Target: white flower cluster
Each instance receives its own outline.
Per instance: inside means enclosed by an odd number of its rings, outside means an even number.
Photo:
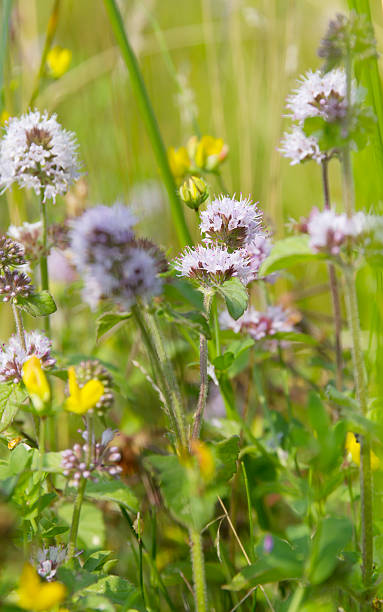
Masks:
[[[46,111],[42,114],[38,111],[32,111],[20,117],[13,117],[8,120],[4,137],[0,143],[0,185],[4,191],[17,182],[20,188],[32,188],[38,196],[42,193],[44,201],[51,199],[55,201],[56,196],[65,194],[79,175],[79,165],[77,155],[77,144],[74,134],[63,129],[57,120],[56,115],[49,116]]]
[[[279,150],[282,155],[291,160],[289,164],[294,165],[309,160],[313,160],[319,163],[326,157],[326,152],[320,150],[317,139],[313,136],[306,136],[303,130],[303,124],[306,119],[314,117],[321,117],[328,122],[332,122],[343,119],[347,113],[346,84],[346,76],[343,69],[337,68],[324,74],[319,70],[315,72],[309,71],[298,80],[298,86],[290,96],[288,96],[286,105],[289,111],[289,117],[295,122],[292,126],[291,131],[284,133]],[[351,103],[354,104],[357,100],[359,92],[354,82],[352,83],[351,96]]]
[[[128,207],[118,203],[110,207],[99,205],[85,211],[82,216],[73,221],[70,233],[70,238],[73,261],[84,281],[84,299],[92,308],[96,307],[101,299],[112,299],[127,310],[139,297],[145,301],[161,292],[162,281],[158,274],[166,268],[166,262],[160,250],[149,241],[136,239],[132,230],[135,220]]]
[[[335,255],[339,254],[341,246],[345,244],[348,240],[356,240],[364,234],[368,229],[369,224],[367,216],[362,212],[355,213],[352,217],[348,217],[345,213],[337,214],[333,209],[327,209],[323,211],[314,208],[307,222],[307,232],[310,238],[310,246],[314,252],[326,252]]]
[[[51,343],[49,339],[39,331],[36,330],[31,332],[25,332],[25,337],[26,351],[22,346],[19,338],[15,335],[11,336],[7,345],[3,345],[0,349],[0,382],[10,382],[19,383],[22,378],[22,368],[24,363],[33,355],[37,356],[41,361],[43,368],[51,368],[55,363],[55,359],[50,355]]]
[[[271,250],[271,244],[267,235],[262,228],[262,214],[254,203],[249,199],[237,199],[226,196],[221,196],[211,202],[201,214],[200,230],[204,236],[203,243],[193,247],[187,247],[181,255],[174,262],[175,269],[179,271],[181,276],[186,276],[205,286],[219,285],[233,277],[238,277],[244,285],[258,278],[259,267]]]
[[[220,325],[223,329],[230,329],[236,333],[248,334],[255,340],[260,340],[266,337],[272,336],[279,332],[288,332],[293,331],[294,327],[291,321],[291,313],[278,306],[269,306],[265,312],[261,312],[249,307],[243,315],[238,320],[234,320],[227,311],[222,312],[219,319]]]

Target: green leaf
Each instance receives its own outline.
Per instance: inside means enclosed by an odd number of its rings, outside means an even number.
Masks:
[[[353,530],[351,522],[346,518],[339,518],[331,517],[323,520],[319,525],[312,543],[312,548],[308,571],[308,576],[311,583],[315,585],[322,583],[330,577],[338,563],[338,555],[348,544],[352,538]]]
[[[133,512],[137,512],[139,508],[138,502],[136,497],[129,487],[120,480],[100,480],[97,482],[88,481],[84,496],[96,499],[100,501],[111,501],[116,503],[125,507]]]
[[[18,476],[26,470],[29,466],[35,452],[38,452],[31,449],[26,448],[23,444],[19,444],[10,454],[9,459],[0,462],[0,480],[4,480],[12,476]]]
[[[216,371],[219,372],[223,372],[227,370],[232,364],[235,358],[233,353],[228,351],[227,350],[224,354],[220,355],[213,360],[213,364]]]
[[[218,289],[218,292],[224,297],[229,314],[236,320],[245,312],[248,304],[248,294],[245,287],[238,278],[233,278],[223,283]]]
[[[103,314],[97,319],[96,324],[96,338],[98,342],[103,335],[120,323],[130,318],[131,314],[130,312],[120,313],[108,312]]]
[[[283,269],[299,263],[307,263],[311,261],[320,261],[326,259],[325,255],[313,253],[309,245],[309,237],[306,235],[299,235],[286,238],[279,241],[275,244],[270,254],[260,267],[259,275],[263,277],[275,271]]]
[[[96,571],[100,571],[103,567],[110,556],[112,554],[111,551],[106,551],[100,550],[90,554],[86,560],[83,566],[84,570],[91,572]]]
[[[272,335],[272,339],[282,340],[290,342],[296,342],[306,344],[313,346],[318,344],[318,341],[310,335],[298,332],[278,332]]]
[[[17,304],[22,310],[35,317],[43,316],[47,316],[55,312],[57,308],[53,298],[48,291],[44,290],[28,297],[22,298],[18,297]]]
[[[218,462],[217,468],[216,483],[220,482],[227,483],[236,472],[237,470],[237,460],[239,452],[239,436],[233,436],[225,440],[214,444],[213,446]]]
[[[12,383],[0,383],[0,433],[9,427],[26,397],[25,393],[22,391],[20,386]]]
[[[191,329],[197,333],[204,335],[207,339],[211,339],[211,332],[207,318],[201,311],[178,312],[168,307],[163,309],[162,313],[168,321]]]
[[[46,452],[43,456],[41,465],[41,458],[38,453],[34,455],[31,467],[32,470],[39,471],[42,467],[44,471],[54,473],[62,473],[63,470],[62,465],[62,452]]]
[[[131,606],[140,596],[139,590],[127,580],[116,575],[110,575],[103,577],[93,584],[89,585],[86,589],[86,593],[94,593],[107,596],[108,600],[116,604],[125,604],[125,606],[129,603]]]

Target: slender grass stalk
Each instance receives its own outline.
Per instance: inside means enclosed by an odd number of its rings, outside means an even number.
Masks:
[[[334,264],[329,263],[328,266],[329,279],[333,310],[335,331],[335,345],[336,367],[336,387],[340,392],[343,387],[343,361],[342,354],[341,331],[342,324],[341,309],[338,283]],[[324,205],[325,209],[330,209],[330,196],[328,172],[328,166],[329,160],[325,158],[322,162],[322,182],[324,198]]]
[[[301,604],[305,593],[305,588],[303,585],[299,585],[294,594],[290,603],[288,610],[288,612],[298,612]]]
[[[58,23],[58,19],[60,4],[60,0],[55,0],[51,14],[48,23],[47,27],[45,40],[38,73],[29,104],[29,107],[32,107],[39,93],[40,85],[45,73],[47,56],[51,47],[56,31]]]
[[[47,217],[46,203],[43,202],[43,196],[41,196],[40,201],[40,213],[42,225],[42,254],[40,258],[41,284],[41,289],[44,290],[49,291],[49,276],[48,272],[47,249],[48,226]],[[46,332],[49,337],[50,334],[50,324],[49,315],[44,318],[44,327]]]
[[[243,473],[244,481],[245,485],[246,495],[248,510],[249,528],[250,548],[250,557],[253,562],[255,561],[254,540],[254,526],[252,512],[252,506],[251,502],[249,485],[248,478],[245,465],[243,461],[241,461],[241,465]]]
[[[195,608],[196,612],[208,612],[206,583],[204,558],[202,542],[202,537],[199,531],[193,528],[189,529],[190,544],[192,564],[194,588]]]
[[[129,72],[133,91],[140,108],[141,112],[165,186],[168,194],[172,216],[179,242],[182,247],[192,241],[185,219],[181,202],[178,196],[177,189],[173,176],[170,169],[166,152],[157,121],[149,98],[137,59],[127,37],[121,16],[115,0],[103,0],[115,36],[121,51],[122,56]]]
[[[202,423],[203,415],[206,405],[208,390],[208,376],[207,372],[208,356],[207,339],[202,333],[200,336],[200,389],[196,413],[194,415],[191,439],[193,440],[199,438]],[[204,307],[206,315],[209,321],[212,298],[212,294],[208,291],[206,291],[204,297]]]
[[[0,93],[3,89],[6,55],[7,51],[10,18],[12,6],[12,0],[4,0],[3,4],[2,17],[1,37],[0,46]],[[0,113],[2,112],[4,105],[3,97],[1,94],[0,99]]]

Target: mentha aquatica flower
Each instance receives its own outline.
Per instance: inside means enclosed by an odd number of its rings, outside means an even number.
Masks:
[[[346,76],[344,69],[338,68],[325,73],[320,72],[319,70],[315,72],[309,71],[298,80],[298,86],[294,91],[287,99],[286,105],[290,112],[292,119],[303,122],[306,119],[312,117],[321,117],[328,121],[332,121],[345,118],[347,111]],[[357,91],[355,84],[353,82],[351,92],[351,100],[352,104],[356,101]]]
[[[306,136],[301,126],[294,124],[290,132],[285,132],[281,141],[278,151],[285,157],[291,160],[289,165],[295,165],[309,160],[313,160],[319,163],[325,158],[325,154],[320,150],[317,139],[313,136]]]
[[[205,235],[205,242],[214,242],[223,245],[230,249],[240,248],[251,241],[261,230],[262,214],[254,203],[248,198],[241,198],[238,200],[225,196],[220,196],[209,204],[206,209],[200,213],[201,222],[200,227],[201,233]]]
[[[179,271],[180,275],[190,278],[205,286],[215,286],[223,283],[233,277],[238,277],[242,281],[246,281],[249,270],[249,259],[244,255],[240,249],[232,252],[229,251],[226,247],[213,244],[205,246],[200,244],[195,247],[187,247],[174,262],[175,269]]]
[[[34,288],[28,275],[23,272],[16,270],[5,269],[0,277],[0,295],[3,302],[10,302],[17,303],[18,298],[27,298],[34,292]]]
[[[24,364],[30,357],[34,355],[40,359],[43,368],[51,368],[55,363],[55,359],[50,355],[51,344],[50,340],[40,332],[36,330],[31,332],[25,332],[25,337],[26,351],[23,347],[19,338],[15,335],[11,336],[7,345],[0,346],[0,382],[8,382],[19,383],[22,378],[22,369]]]
[[[314,252],[326,252],[335,255],[339,254],[341,246],[348,240],[357,240],[367,230],[368,218],[363,212],[358,212],[349,218],[345,213],[337,214],[333,209],[327,209],[323,211],[314,208],[307,222],[307,230],[310,240],[310,246]]]
[[[219,317],[220,324],[223,329],[230,329],[236,333],[248,334],[255,340],[260,340],[266,337],[272,336],[278,332],[286,332],[293,331],[293,325],[291,321],[291,313],[278,306],[269,306],[265,312],[259,312],[250,306],[239,319],[235,320],[225,310]]]
[[[46,111],[42,114],[38,111],[32,111],[20,117],[13,117],[8,120],[4,136],[0,143],[0,184],[4,191],[17,182],[20,188],[32,188],[37,195],[42,195],[44,202],[49,199],[55,200],[57,195],[64,195],[79,176],[79,165],[77,153],[77,144],[74,134],[63,129],[57,120],[56,115],[49,116]]]

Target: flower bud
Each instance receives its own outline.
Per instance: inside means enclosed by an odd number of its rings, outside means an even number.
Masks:
[[[32,400],[34,406],[37,412],[42,412],[50,399],[50,388],[46,377],[41,365],[40,359],[35,354],[24,363],[22,371],[22,379]]]
[[[186,180],[183,184],[179,189],[179,193],[180,197],[185,204],[190,208],[197,211],[200,206],[208,197],[208,188],[204,180],[199,177],[193,176]]]

